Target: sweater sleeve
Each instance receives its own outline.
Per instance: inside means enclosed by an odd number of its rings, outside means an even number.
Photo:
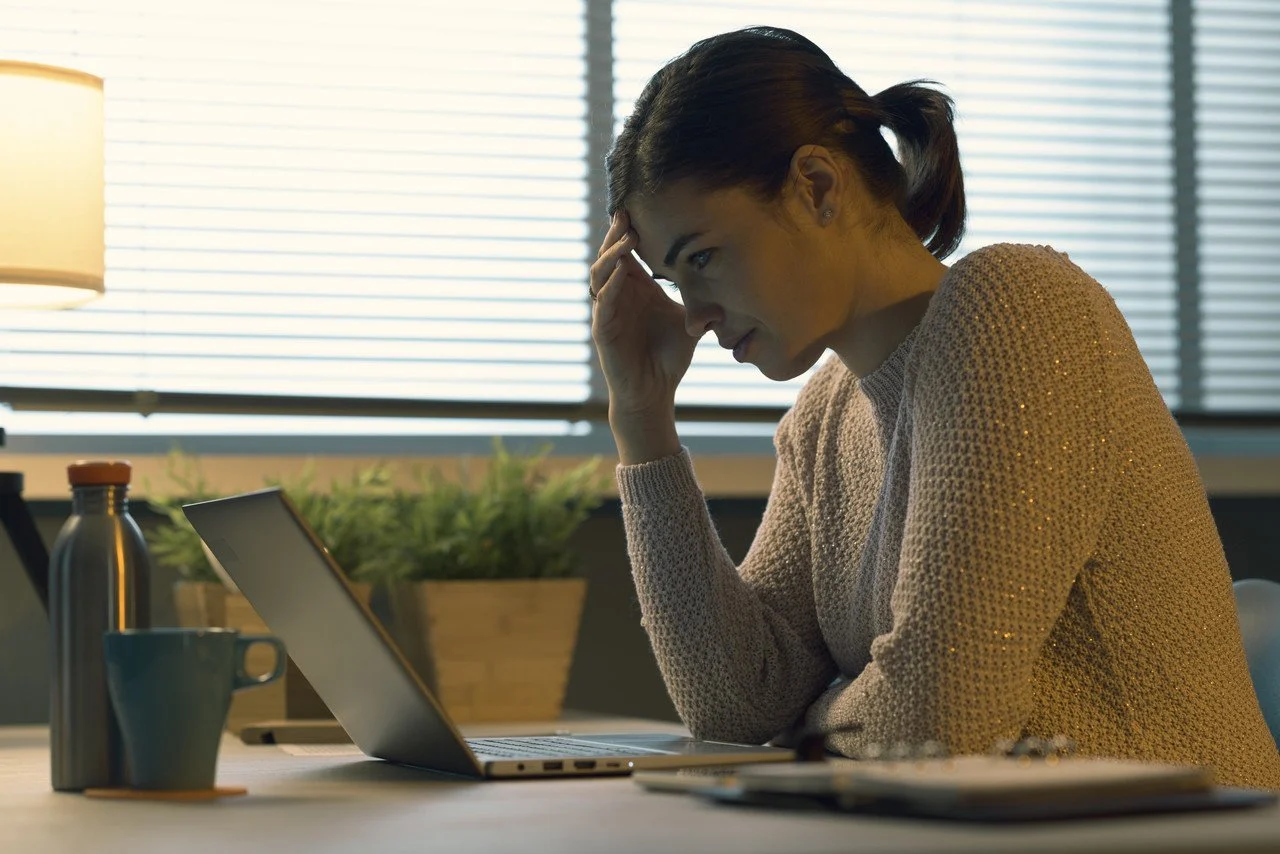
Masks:
[[[867,743],[939,741],[955,753],[986,752],[997,739],[1018,737],[1032,707],[1033,666],[1078,577],[1093,553],[1112,488],[1106,366],[1095,314],[1099,298],[1110,299],[1099,285],[1063,257],[1047,249],[1026,249],[1034,257],[1020,259],[1018,276],[1012,278],[998,253],[974,254],[961,272],[964,287],[940,301],[926,337],[923,327],[904,388],[912,419],[910,477],[897,580],[891,597],[892,629],[872,641],[872,661],[854,678],[832,685],[811,707],[805,723],[825,731],[848,730],[827,740],[832,748],[851,756]]]
[[[793,467],[787,430],[790,419],[785,417],[777,432],[778,463],[763,519],[741,568],[737,568],[721,543],[696,480],[687,450],[669,458],[635,466],[619,467],[617,473],[630,557],[643,620],[667,689],[685,725],[698,737],[761,744],[797,723],[837,672],[818,629],[810,571],[810,539],[801,487]]]

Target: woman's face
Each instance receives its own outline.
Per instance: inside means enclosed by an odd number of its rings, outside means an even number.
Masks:
[[[800,201],[786,199],[770,207],[742,188],[707,192],[684,180],[651,197],[631,200],[626,208],[638,237],[636,252],[658,279],[672,282],[682,296],[689,335],[700,338],[708,331],[741,362],[750,362],[772,380],[793,379],[814,365],[827,347],[829,338],[846,324],[854,307],[847,271],[840,276],[833,262],[832,232]]]

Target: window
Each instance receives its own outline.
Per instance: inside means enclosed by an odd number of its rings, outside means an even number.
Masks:
[[[0,56],[79,68],[107,78],[107,297],[76,311],[13,313],[0,318],[0,387],[221,394],[243,408],[296,396],[342,399],[514,404],[503,431],[566,434],[591,430],[568,413],[603,393],[590,343],[585,272],[601,228],[587,107],[591,89],[610,92],[619,123],[648,75],[699,37],[758,22],[791,27],[811,36],[868,92],[911,78],[937,79],[955,98],[972,217],[962,252],[996,241],[1048,243],[1066,251],[1114,293],[1170,406],[1189,412],[1280,410],[1280,298],[1275,298],[1280,157],[1275,150],[1280,14],[1268,0],[987,2],[928,0],[909,4],[850,0],[494,0],[472,15],[447,2],[289,0],[0,2]],[[11,434],[125,432],[488,433],[496,428],[478,409],[471,418],[330,418],[63,414],[54,393],[48,412],[5,413]],[[800,382],[772,384],[706,339],[678,399],[686,407],[766,407],[758,428],[706,424],[701,432],[771,432],[767,420],[792,401]],[[612,35],[603,48],[589,37],[590,16],[608,12]],[[1189,143],[1174,132],[1189,115],[1196,129]],[[1195,50],[1179,52],[1179,19]],[[1195,168],[1178,172],[1188,151]]]

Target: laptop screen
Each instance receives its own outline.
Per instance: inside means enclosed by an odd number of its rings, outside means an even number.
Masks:
[[[330,554],[278,487],[183,506],[184,512],[199,535],[272,632],[283,640],[296,664],[359,748],[372,757],[470,776],[481,776],[481,768],[454,726],[373,613],[356,596]]]

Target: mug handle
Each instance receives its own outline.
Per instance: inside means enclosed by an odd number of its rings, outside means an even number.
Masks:
[[[286,671],[288,658],[284,643],[278,638],[271,635],[242,635],[236,639],[236,665],[232,690],[237,691],[252,687],[265,685],[280,679]],[[275,667],[269,672],[258,676],[249,676],[246,671],[246,658],[249,647],[260,643],[271,645],[276,651]]]

